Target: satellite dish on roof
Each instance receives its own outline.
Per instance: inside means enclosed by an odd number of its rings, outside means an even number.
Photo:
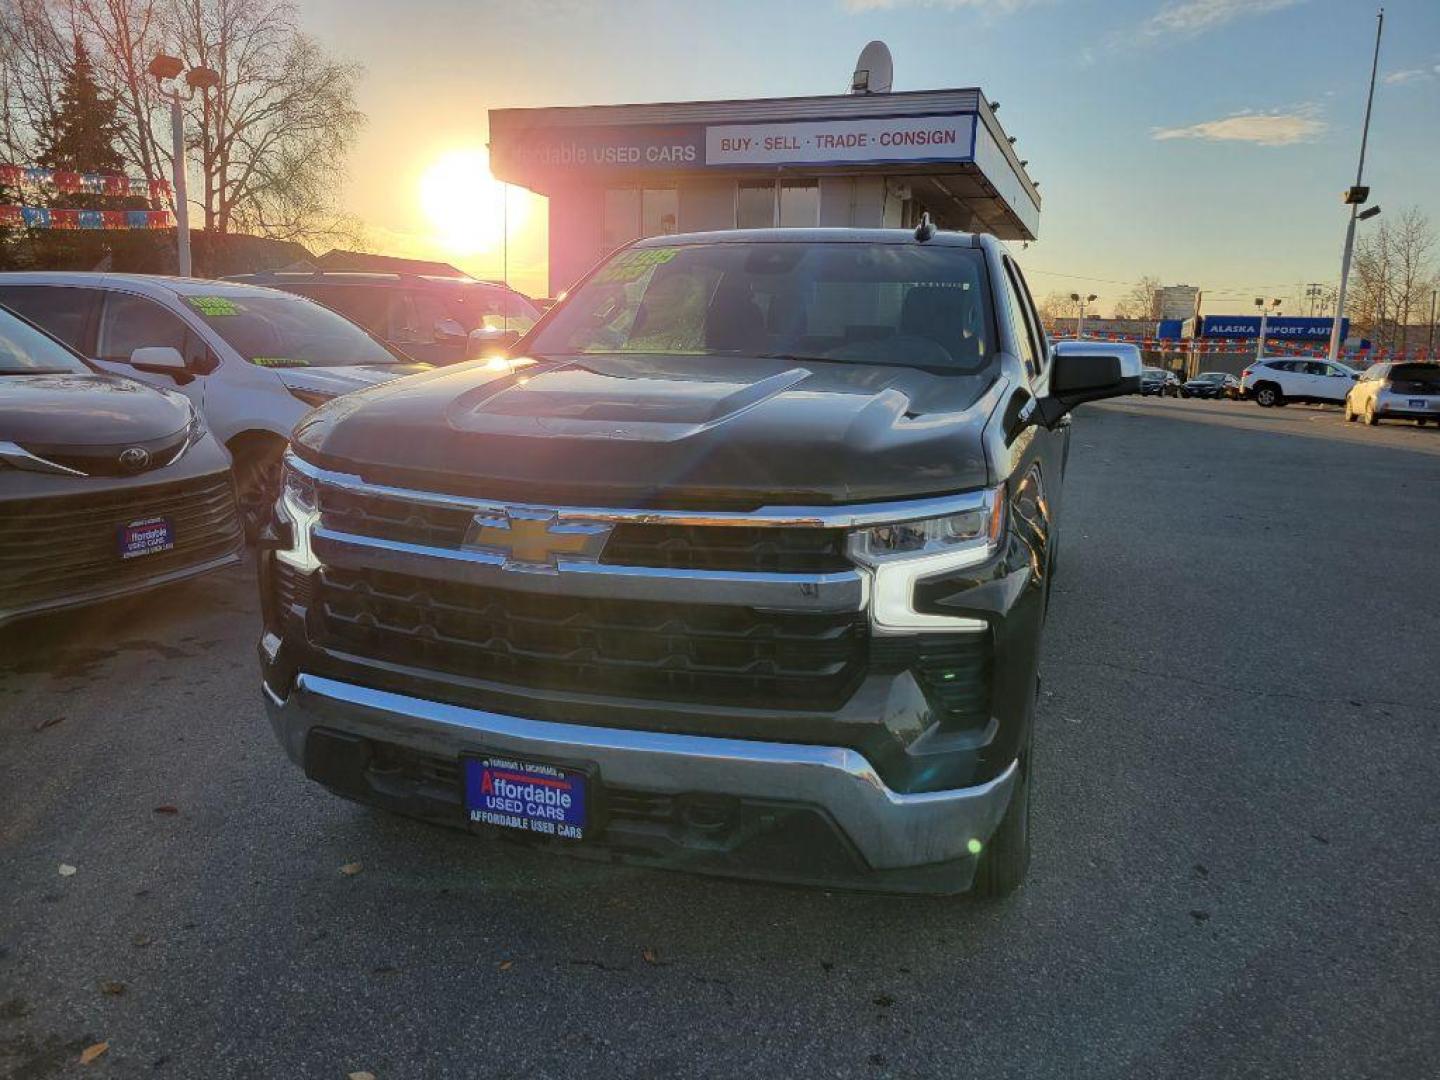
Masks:
[[[893,78],[893,62],[889,48],[883,41],[875,40],[868,43],[860,53],[852,79],[851,94],[869,94],[890,92]]]

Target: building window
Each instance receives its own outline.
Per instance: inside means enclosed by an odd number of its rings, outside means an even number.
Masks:
[[[780,227],[816,227],[819,223],[819,181],[781,181],[778,192],[779,222]]]
[[[738,228],[803,227],[816,227],[819,223],[819,183],[814,180],[779,180],[775,181],[742,181],[737,187],[736,222]]]
[[[678,232],[678,196],[675,188],[652,189],[613,188],[605,190],[602,217],[602,240],[607,252],[641,237],[669,234]]]
[[[772,181],[743,181],[737,187],[736,220],[737,228],[744,229],[774,227],[776,219],[776,210],[775,206],[776,184]]]
[[[673,234],[678,231],[678,193],[673,187],[664,189],[644,189],[641,193],[641,236],[649,236]]]
[[[631,187],[605,190],[602,215],[602,240],[606,250],[612,250],[640,236],[640,191]]]

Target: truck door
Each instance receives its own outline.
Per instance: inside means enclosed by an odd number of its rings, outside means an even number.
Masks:
[[[1045,565],[1053,554],[1055,540],[1050,527],[1058,515],[1063,490],[1061,480],[1067,463],[1071,426],[1068,414],[1051,430],[1039,425],[1028,425],[1016,438],[1013,445],[1008,478],[1012,510],[1021,498],[1042,518],[1035,522],[1038,540],[1045,545]],[[1016,348],[1029,376],[1029,386],[1023,389],[1037,399],[1048,394],[1050,346],[1022,273],[1014,261],[1005,255],[1001,307],[1008,308],[1010,327]]]

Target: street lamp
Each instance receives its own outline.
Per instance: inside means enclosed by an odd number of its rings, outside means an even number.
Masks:
[[[176,57],[158,53],[146,69],[156,80],[159,93],[170,102],[173,158],[172,167],[177,234],[177,255],[178,271],[181,276],[190,276],[192,272],[186,181],[186,167],[182,105],[193,98],[194,93],[218,86],[221,80],[219,73],[207,67],[193,67],[186,71],[184,61]],[[176,80],[182,72],[190,92],[182,97],[178,85],[167,89],[165,84]]]
[[[1072,293],[1070,297],[1072,301],[1079,303],[1076,338],[1083,339],[1083,325],[1086,307],[1088,303],[1094,302],[1097,298],[1097,294],[1089,294],[1087,297],[1077,293]]]
[[[1279,314],[1278,310],[1282,304],[1282,300],[1278,298],[1272,299],[1267,309],[1264,297],[1256,297],[1254,302],[1256,307],[1260,310],[1260,322],[1257,340],[1256,359],[1257,363],[1263,359],[1264,347],[1266,339],[1267,322],[1271,309],[1275,309],[1275,314]]]
[[[1369,189],[1363,185],[1363,169],[1372,109],[1384,15],[1382,7],[1377,14],[1377,28],[1369,89],[1362,133],[1362,139],[1355,184],[1344,193],[1344,201],[1351,211],[1344,244],[1336,306],[1327,355],[1331,362],[1337,361],[1348,279],[1353,251],[1355,231],[1357,218],[1374,216],[1378,207],[1359,215],[1359,206],[1368,199]]]

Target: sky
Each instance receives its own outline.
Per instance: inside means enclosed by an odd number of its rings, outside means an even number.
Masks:
[[[365,66],[358,102],[370,119],[353,152],[341,206],[359,219],[374,250],[445,258],[480,276],[499,276],[503,266],[495,229],[439,226],[421,203],[422,182],[439,160],[474,162],[485,151],[488,108],[844,93],[859,48],[874,37],[887,41],[895,60],[894,90],[979,86],[1000,107],[999,118],[1042,187],[1040,239],[1018,254],[1037,295],[1088,289],[1105,312],[1142,274],[1206,289],[1206,312],[1245,311],[1260,293],[1291,300],[1304,282],[1336,282],[1346,218],[1339,194],[1354,181],[1374,37],[1376,6],[1361,0],[603,0],[300,0],[303,22],[339,57]],[[1440,226],[1440,0],[1390,0],[1387,10],[1365,178],[1384,213],[1417,205]],[[519,190],[510,195],[510,281],[528,292],[544,292],[545,201]],[[474,212],[495,218],[501,194],[481,189]]]

